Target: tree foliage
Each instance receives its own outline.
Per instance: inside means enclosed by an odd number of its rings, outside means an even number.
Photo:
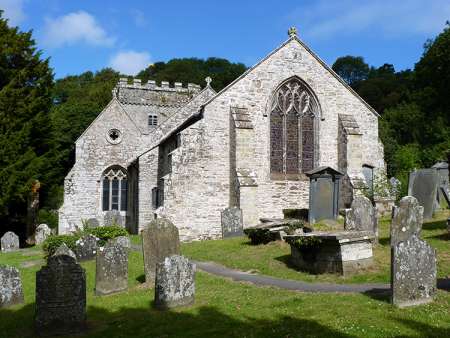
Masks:
[[[369,68],[368,64],[364,61],[363,57],[358,56],[358,57],[348,55],[343,57],[339,57],[332,66],[332,69],[345,81],[351,86],[352,86],[359,82],[367,79],[369,72]]]
[[[0,220],[3,230],[15,224],[23,224],[26,216],[27,198],[31,188],[31,182],[37,179],[42,182],[42,189],[48,189],[46,184],[51,178],[50,169],[52,165],[50,159],[54,143],[49,114],[51,103],[51,91],[53,83],[53,75],[47,60],[42,59],[41,52],[37,50],[31,32],[20,32],[17,27],[9,27],[0,10]]]

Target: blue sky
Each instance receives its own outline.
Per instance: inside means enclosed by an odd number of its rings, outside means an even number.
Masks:
[[[413,67],[422,54],[424,42],[443,30],[446,20],[450,20],[450,1],[446,0],[297,0],[222,1],[134,0],[121,1],[67,0],[0,0],[0,6],[12,25],[17,25],[23,30],[33,30],[35,40],[45,56],[50,58],[57,78],[109,66],[131,75],[151,63],[178,57],[222,57],[251,66],[287,39],[287,29],[291,26],[297,26],[300,38],[331,66],[337,57],[345,55],[363,56],[370,65],[378,66],[390,62],[399,70]]]

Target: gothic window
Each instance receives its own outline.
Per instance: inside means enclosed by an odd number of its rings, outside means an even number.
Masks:
[[[314,165],[314,141],[315,133],[314,129],[317,110],[317,105],[309,90],[300,80],[293,78],[282,85],[277,91],[273,99],[272,108],[270,115],[270,161],[271,173],[278,175],[295,175],[313,169]]]
[[[127,207],[127,188],[128,190],[127,177],[125,171],[119,167],[114,167],[106,170],[104,174],[102,179],[103,191],[102,201],[104,211],[115,210],[126,211]]]
[[[151,114],[148,117],[148,126],[151,127],[157,126],[157,115]]]

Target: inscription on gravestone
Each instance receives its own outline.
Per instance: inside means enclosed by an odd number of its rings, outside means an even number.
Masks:
[[[98,249],[96,261],[96,282],[95,291],[96,295],[106,295],[127,290],[128,286],[128,249],[115,241],[109,241],[105,246]]]
[[[177,228],[168,220],[164,218],[159,218],[152,221],[142,232],[142,241],[144,260],[144,267],[146,282],[151,285],[154,284],[155,280],[156,264],[162,262],[167,257],[174,255],[179,255],[180,253],[179,233]]]
[[[18,304],[23,303],[24,299],[21,278],[20,280],[19,270],[15,267],[0,265],[0,308],[3,308]]]
[[[424,207],[423,216],[424,219],[427,220],[432,218],[434,210],[439,180],[438,175],[436,169],[422,169],[410,173],[408,185],[408,195],[415,197],[418,201],[420,205]]]
[[[4,252],[9,252],[19,250],[19,238],[14,232],[8,231],[10,232],[6,232],[1,238],[0,241],[1,251]]]
[[[57,255],[49,258],[46,266],[36,273],[36,294],[35,323],[38,334],[47,335],[65,335],[82,331],[85,329],[86,313],[86,277],[84,269],[71,257],[66,255]]]
[[[182,256],[175,255],[170,257],[166,257],[163,262],[158,263],[156,270],[155,293],[155,307],[162,310],[180,306],[186,306],[194,303],[195,285],[195,272],[196,268],[195,264],[190,263],[188,259]]]
[[[242,209],[235,207],[230,207],[232,208],[227,208],[221,212],[222,235],[224,239],[225,238],[239,236],[243,236],[243,218]]]

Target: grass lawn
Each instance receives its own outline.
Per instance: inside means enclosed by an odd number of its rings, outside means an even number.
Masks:
[[[265,245],[251,245],[247,237],[241,237],[224,240],[188,243],[182,245],[183,254],[195,260],[216,262],[228,267],[282,278],[312,282],[353,283],[373,282],[390,283],[390,254],[389,233],[390,219],[384,219],[380,220],[379,229],[380,244],[374,248],[374,266],[363,273],[347,277],[340,277],[330,274],[313,275],[298,271],[289,264],[290,247],[287,243],[280,241],[272,242]],[[450,238],[447,231],[446,220],[450,212],[444,211],[437,214],[431,222],[424,223],[421,237],[437,250],[438,260],[438,278],[450,276]]]
[[[152,310],[153,290],[142,288],[143,271],[142,254],[138,252],[131,252],[129,258],[129,291],[121,294],[99,297],[94,295],[95,261],[81,263],[87,273],[87,298],[89,331],[83,336],[90,337],[450,337],[450,292],[440,291],[434,303],[413,308],[399,309],[389,305],[388,298],[359,294],[338,294],[300,293],[239,283],[200,272],[196,276],[196,301],[194,306],[163,312]],[[183,253],[196,259],[210,260],[245,270],[256,269],[262,273],[295,279],[356,282],[358,277],[342,280],[333,276],[313,277],[289,270],[283,257],[289,253],[288,248],[280,243],[276,243],[255,247],[248,245],[244,238],[228,240],[191,243],[182,245]],[[38,247],[13,253],[0,254],[0,264],[14,265],[20,269],[24,287],[26,304],[0,310],[0,337],[33,337],[33,323],[35,292],[35,274],[40,265],[24,268],[20,267],[24,262],[39,261],[43,256]],[[424,225],[424,237],[438,249],[440,259],[439,276],[449,273],[449,242],[444,241],[442,221]],[[386,282],[388,266],[382,267],[388,258],[387,225],[383,224],[381,233],[382,243],[376,252],[378,268],[359,277],[363,281],[373,280]],[[139,237],[133,237],[133,243],[139,243]]]

